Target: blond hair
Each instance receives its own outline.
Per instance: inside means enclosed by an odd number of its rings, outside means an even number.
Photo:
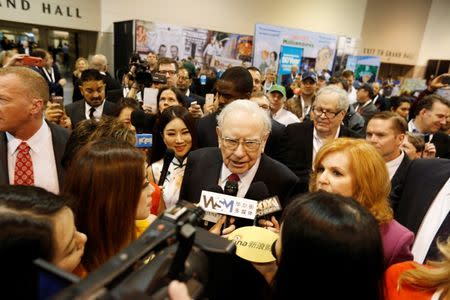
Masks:
[[[442,259],[438,261],[427,261],[426,265],[421,265],[417,263],[414,263],[415,269],[405,271],[400,276],[398,282],[398,290],[404,283],[419,290],[432,290],[441,289],[443,290],[442,295],[448,294],[450,290],[450,238],[449,236],[445,242],[438,241],[437,246],[441,254]]]
[[[364,140],[353,139],[349,138],[340,138],[324,145],[317,154],[313,164],[313,169],[310,179],[310,192],[318,191],[317,182],[317,171],[325,157],[332,153],[343,153],[347,154],[350,161],[350,173],[352,174],[353,192],[352,197],[358,201],[370,211],[379,224],[386,223],[393,219],[393,212],[388,201],[391,188],[391,184],[385,162],[374,147]]]

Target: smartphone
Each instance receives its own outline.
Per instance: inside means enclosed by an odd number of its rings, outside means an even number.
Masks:
[[[28,56],[26,56],[22,58],[22,65],[25,66],[35,66],[39,67],[42,66],[42,58],[38,57]]]
[[[441,78],[441,83],[445,84],[450,85],[450,76],[445,76]]]
[[[210,93],[208,93],[207,95],[206,93],[205,103],[206,105],[213,104],[214,100],[214,94]]]
[[[207,80],[207,76],[205,75],[200,75],[200,84],[202,85],[206,85]]]
[[[144,92],[143,101],[144,105],[150,106],[152,110],[152,112],[156,113],[158,108],[157,105],[157,97],[159,90],[155,88],[144,88]]]
[[[50,102],[54,103],[58,103],[61,109],[64,109],[64,98],[62,96],[58,96],[52,95],[50,98]]]
[[[190,104],[190,106],[192,106],[197,105],[197,101],[192,101]]]

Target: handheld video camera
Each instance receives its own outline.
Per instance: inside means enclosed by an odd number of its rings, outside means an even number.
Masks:
[[[204,229],[195,227],[203,218],[204,212],[201,208],[185,201],[180,201],[177,205],[169,209],[160,217],[154,221],[151,225],[138,239],[84,279],[75,283],[56,294],[52,299],[164,299],[167,295],[167,285],[174,279],[186,282],[190,295],[195,299],[202,297],[207,283],[208,273],[208,265],[207,252],[216,255],[227,255],[235,253],[236,248],[233,242],[210,233]]]

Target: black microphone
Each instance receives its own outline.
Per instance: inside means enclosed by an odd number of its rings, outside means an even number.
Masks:
[[[137,129],[142,129],[143,131],[150,132],[152,131],[157,118],[156,119],[156,115],[151,115],[147,114],[141,110],[136,110],[131,113],[131,122],[133,126]]]
[[[163,161],[163,165],[158,183],[159,187],[163,185],[166,178],[167,177],[168,169],[175,155],[173,150],[167,148],[165,152],[164,158]]]
[[[238,190],[238,182],[233,180],[227,180],[225,185],[224,188],[224,194],[231,196],[237,196]],[[228,217],[226,217],[226,219],[223,225],[223,229],[227,228],[229,226]]]

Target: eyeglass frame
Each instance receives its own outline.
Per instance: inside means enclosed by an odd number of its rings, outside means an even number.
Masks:
[[[317,117],[320,117],[324,114],[326,118],[330,119],[330,120],[334,119],[337,115],[343,111],[344,110],[340,110],[336,112],[333,112],[322,109],[319,114],[316,112],[316,108],[314,105],[311,110]],[[331,116],[327,114],[332,114],[332,116],[330,117]]]
[[[263,140],[262,139],[258,140],[252,139],[243,139],[243,141],[240,140],[242,139],[234,139],[229,137],[225,137],[221,136],[220,138],[224,141],[224,146],[228,149],[232,151],[234,151],[239,147],[240,143],[246,151],[250,151],[251,152],[256,151],[260,147],[263,142]],[[248,143],[252,143],[256,145],[254,149],[249,149],[248,147]],[[228,142],[237,143],[235,146],[230,147],[230,144],[227,145]]]

